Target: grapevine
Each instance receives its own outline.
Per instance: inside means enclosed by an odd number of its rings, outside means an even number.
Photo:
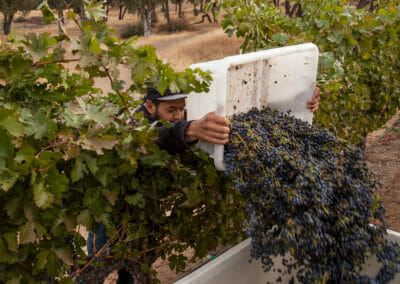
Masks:
[[[378,185],[372,178],[366,164],[362,161],[363,153],[360,149],[332,136],[325,130],[315,129],[305,122],[285,114],[267,108],[260,111],[253,109],[244,114],[234,115],[231,119],[231,141],[225,148],[225,160],[228,174],[234,175],[235,186],[246,201],[246,211],[247,217],[243,225],[245,231],[252,240],[251,258],[260,259],[266,271],[273,267],[272,256],[281,255],[286,272],[296,271],[297,280],[303,283],[327,282],[340,283],[367,283],[375,280],[379,283],[387,283],[400,270],[400,245],[385,240],[386,228],[383,205],[376,193]],[[364,263],[375,253],[383,267],[375,277],[364,275],[360,272]]]

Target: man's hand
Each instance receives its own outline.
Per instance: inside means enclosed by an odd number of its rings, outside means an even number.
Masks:
[[[199,139],[206,142],[223,145],[229,141],[229,121],[223,116],[217,115],[213,112],[211,112],[200,118],[202,119],[192,121],[187,128],[185,133],[192,142]]]
[[[319,106],[320,92],[320,90],[317,86],[314,91],[314,93],[311,99],[306,102],[306,108],[310,109],[313,112],[317,110]]]

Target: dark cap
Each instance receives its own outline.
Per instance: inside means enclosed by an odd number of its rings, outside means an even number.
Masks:
[[[172,93],[169,88],[166,89],[163,95],[153,88],[147,88],[147,93],[145,99],[145,100],[149,100],[156,101],[154,100],[161,101],[168,101],[180,99],[188,97],[186,96],[188,95],[181,93]]]

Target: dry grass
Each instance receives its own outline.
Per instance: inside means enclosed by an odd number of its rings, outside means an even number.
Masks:
[[[229,56],[239,54],[239,49],[243,41],[242,39],[230,38],[224,33],[220,27],[211,31],[188,37],[185,39],[174,44],[169,48],[160,48],[157,53],[159,57],[171,63],[176,70],[181,71],[188,67],[192,64],[202,62],[220,59]]]

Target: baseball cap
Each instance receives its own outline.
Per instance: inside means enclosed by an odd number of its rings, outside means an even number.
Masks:
[[[147,88],[147,93],[145,99],[148,100],[167,101],[175,100],[185,98],[187,97],[187,95],[182,93],[172,93],[169,88],[166,89],[163,95],[153,88]]]

